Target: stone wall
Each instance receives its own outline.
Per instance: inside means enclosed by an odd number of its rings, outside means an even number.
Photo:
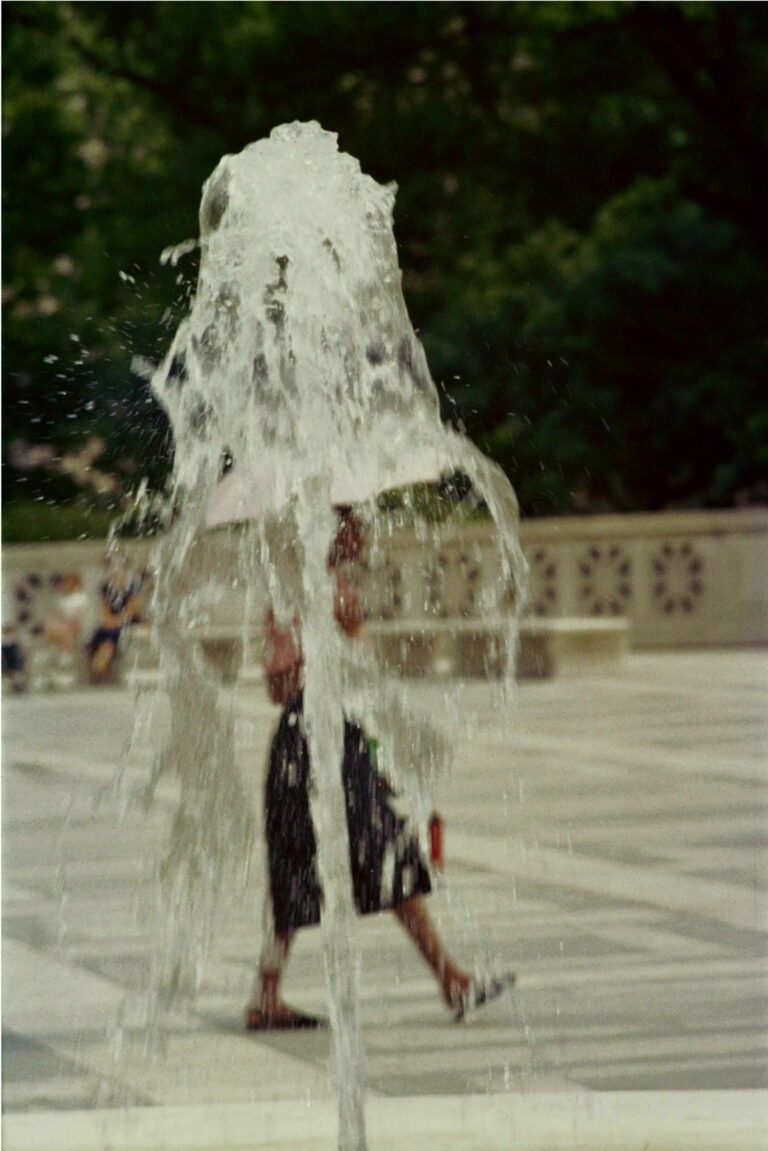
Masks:
[[[752,645],[768,643],[768,508],[727,511],[584,517],[523,521],[520,538],[531,569],[530,615],[542,618],[627,618],[634,648]],[[499,587],[496,553],[488,526],[474,523],[453,534],[443,531],[437,546],[429,533],[398,532],[374,569],[364,574],[361,589],[371,618],[395,622],[429,617],[433,619],[470,618],[498,611],[505,589]],[[95,624],[105,552],[104,542],[86,542],[8,546],[3,549],[3,624],[16,624],[28,653],[43,645],[43,623],[53,601],[56,574],[79,571],[92,608],[87,628]],[[126,541],[121,549],[137,572],[145,570],[152,545],[145,541]]]
[[[529,615],[540,618],[627,618],[634,648],[745,645],[768,643],[768,509],[747,510],[579,517],[522,521],[520,538],[530,569]],[[498,566],[490,534],[486,525],[468,525],[452,538],[444,532],[436,548],[427,533],[420,540],[400,532],[377,569],[363,584],[374,617],[396,620],[430,617],[476,616],[499,608]]]
[[[697,646],[754,645],[768,643],[768,509],[756,508],[731,511],[661,513],[650,515],[599,516],[529,521],[522,525],[521,538],[531,568],[532,614],[547,616],[626,616],[630,621],[633,647],[642,648]]]

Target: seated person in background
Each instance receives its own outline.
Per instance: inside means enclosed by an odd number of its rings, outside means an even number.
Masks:
[[[2,633],[2,676],[4,680],[8,680],[13,691],[18,692],[24,691],[27,685],[26,680],[26,662],[16,626],[3,626]]]
[[[83,589],[80,577],[77,573],[71,572],[56,577],[54,583],[57,592],[53,611],[45,623],[45,638],[49,645],[68,655],[73,654],[79,640],[87,607],[87,597]]]
[[[142,622],[140,603],[137,592],[137,584],[129,582],[126,568],[119,568],[111,573],[107,581],[102,585],[100,595],[100,616],[98,626],[87,646],[91,675],[96,682],[105,682],[114,672],[123,627]]]

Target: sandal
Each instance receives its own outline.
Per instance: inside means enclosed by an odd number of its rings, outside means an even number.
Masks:
[[[475,1009],[497,998],[515,985],[516,977],[513,973],[508,973],[502,976],[485,976],[480,979],[472,979],[466,991],[461,991],[456,998],[454,1017],[455,1021],[459,1022],[465,1019],[473,1013]]]
[[[274,1012],[263,1011],[257,1006],[246,1009],[246,1029],[250,1031],[291,1030],[301,1030],[314,1029],[323,1026],[324,1021],[318,1018],[287,1007],[280,1007]]]

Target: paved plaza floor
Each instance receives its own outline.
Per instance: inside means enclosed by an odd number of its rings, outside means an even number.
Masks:
[[[620,674],[521,683],[511,731],[486,710],[486,686],[471,684],[466,699],[482,720],[473,735],[456,743],[454,770],[440,791],[447,865],[429,904],[455,959],[517,972],[516,992],[458,1026],[442,1006],[429,973],[390,914],[364,918],[357,925],[369,1097],[394,1126],[422,1099],[449,1117],[457,1099],[497,1098],[504,1107],[574,1094],[610,1108],[610,1098],[706,1100],[726,1101],[729,1118],[716,1146],[766,1148],[768,1063],[768,660],[764,650],[630,655]],[[221,898],[213,947],[195,1003],[176,1005],[163,1020],[161,1042],[149,1041],[147,984],[155,957],[152,870],[162,853],[176,801],[173,786],[162,786],[150,811],[135,802],[150,767],[153,740],[165,723],[163,702],[144,692],[135,729],[136,702],[128,689],[105,689],[3,699],[3,1099],[7,1148],[43,1148],[46,1117],[157,1107],[193,1119],[206,1108],[262,1107],[264,1117],[291,1105],[307,1125],[307,1137],[289,1145],[310,1147],[313,1117],[334,1098],[328,1070],[329,1032],[250,1036],[241,1027],[261,938],[261,875]],[[257,811],[265,749],[275,714],[258,686],[238,691],[239,755],[245,758]],[[326,1012],[320,931],[299,934],[286,977],[285,997],[308,1011]],[[421,682],[412,689],[424,707],[441,687]]]

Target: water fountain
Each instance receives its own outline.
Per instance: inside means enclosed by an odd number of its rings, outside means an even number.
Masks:
[[[382,764],[425,773],[439,760],[441,745],[430,726],[405,715],[402,700],[383,694],[369,665],[350,659],[333,618],[333,592],[326,561],[335,528],[334,504],[358,504],[374,525],[372,547],[377,547],[376,496],[389,489],[454,473],[464,473],[496,522],[498,557],[508,612],[509,683],[525,569],[515,534],[516,502],[508,480],[465,437],[443,424],[424,352],[412,329],[403,298],[392,221],[395,191],[362,174],[358,161],[338,151],[336,137],[315,123],[284,125],[236,156],[225,156],[204,186],[200,215],[200,270],[196,296],[151,384],[172,422],[175,445],[173,484],[174,523],[157,548],[154,618],[172,711],[171,737],[155,766],[153,784],[168,772],[180,779],[181,798],[164,873],[169,930],[158,982],[169,994],[196,983],[210,931],[209,914],[226,865],[242,866],[250,854],[252,825],[241,782],[234,769],[233,717],[191,637],[202,610],[200,588],[209,575],[243,591],[242,635],[246,644],[267,601],[280,619],[300,618],[304,657],[304,715],[315,789],[311,807],[318,841],[318,869],[325,896],[322,924],[335,1075],[339,1101],[339,1147],[364,1148],[364,1057],[358,1009],[356,960],[351,948],[352,898],[341,781],[342,715],[350,710],[373,718]],[[216,527],[227,535],[228,557],[210,541]],[[223,459],[235,465],[222,477]],[[391,723],[395,705],[402,720]]]

